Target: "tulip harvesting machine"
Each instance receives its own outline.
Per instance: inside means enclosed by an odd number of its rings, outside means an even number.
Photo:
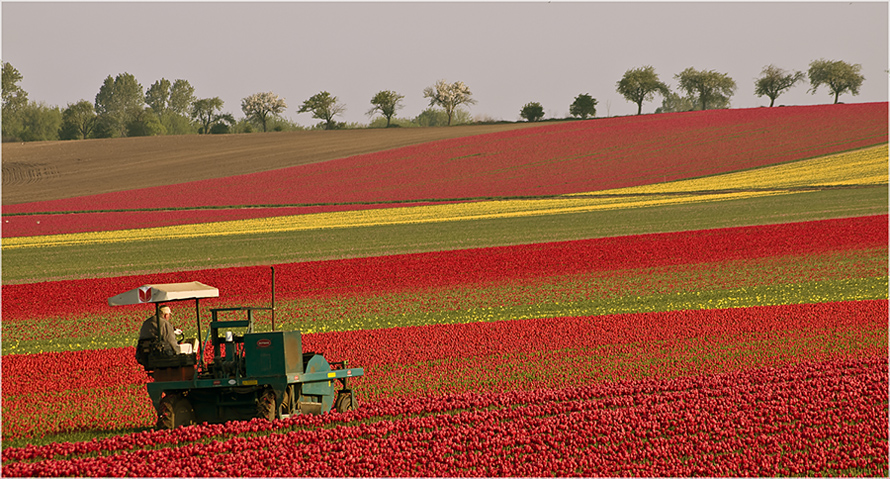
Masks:
[[[198,282],[145,285],[107,299],[110,306],[155,303],[155,317],[159,318],[161,305],[168,302],[194,300],[198,339],[189,343],[180,340],[180,351],[174,355],[164,354],[155,342],[142,342],[145,370],[154,380],[147,384],[147,391],[158,414],[157,428],[166,429],[196,423],[219,423],[231,420],[247,420],[258,417],[270,420],[298,414],[324,414],[334,409],[339,412],[356,409],[357,403],[354,393],[347,386],[347,379],[363,376],[363,368],[348,368],[347,361],[329,363],[321,354],[302,351],[301,331],[276,331],[274,317],[274,268],[272,268],[272,307],[231,307],[210,309],[211,318],[207,332],[213,359],[205,365],[205,343],[201,341],[200,299],[218,297],[218,289]],[[254,314],[258,311],[271,311],[272,331],[256,332]]]

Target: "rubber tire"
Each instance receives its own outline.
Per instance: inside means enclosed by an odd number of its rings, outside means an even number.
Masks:
[[[181,394],[170,394],[163,397],[160,403],[160,408],[157,424],[157,429],[173,429],[177,427],[195,424],[194,410],[188,399]]]
[[[351,391],[345,392],[340,391],[337,395],[335,407],[335,410],[340,413],[350,411],[357,409],[357,401],[354,395]]]
[[[274,420],[276,416],[276,396],[274,390],[270,388],[265,388],[259,395],[257,402],[257,413],[255,417],[264,418],[270,421]]]

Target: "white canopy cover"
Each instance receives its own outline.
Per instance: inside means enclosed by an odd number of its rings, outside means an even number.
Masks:
[[[219,297],[219,289],[199,282],[188,282],[186,283],[174,283],[145,285],[127,292],[119,294],[108,299],[109,306],[130,305],[202,298]]]

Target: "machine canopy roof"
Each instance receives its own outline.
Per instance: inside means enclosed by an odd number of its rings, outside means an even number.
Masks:
[[[218,289],[199,282],[189,282],[185,283],[174,283],[145,285],[127,292],[119,294],[108,299],[109,306],[131,305],[146,303],[154,303],[192,299],[218,297],[219,293]]]

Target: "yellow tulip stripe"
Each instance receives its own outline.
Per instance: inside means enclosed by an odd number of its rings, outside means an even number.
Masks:
[[[416,224],[547,215],[731,200],[762,196],[790,194],[800,191],[800,187],[822,187],[888,184],[888,146],[884,145],[841,154],[770,167],[703,178],[636,187],[567,195],[558,198],[497,200],[438,205],[311,214],[138,229],[55,235],[7,238],[3,240],[3,249],[48,246],[59,246],[264,233],[385,225]]]
[[[699,193],[745,189],[791,189],[805,187],[816,187],[888,184],[888,144],[879,146],[807,160],[750,170],[701,178],[610,190],[601,193],[621,195],[695,192]],[[579,193],[565,196],[587,195],[591,193]]]

